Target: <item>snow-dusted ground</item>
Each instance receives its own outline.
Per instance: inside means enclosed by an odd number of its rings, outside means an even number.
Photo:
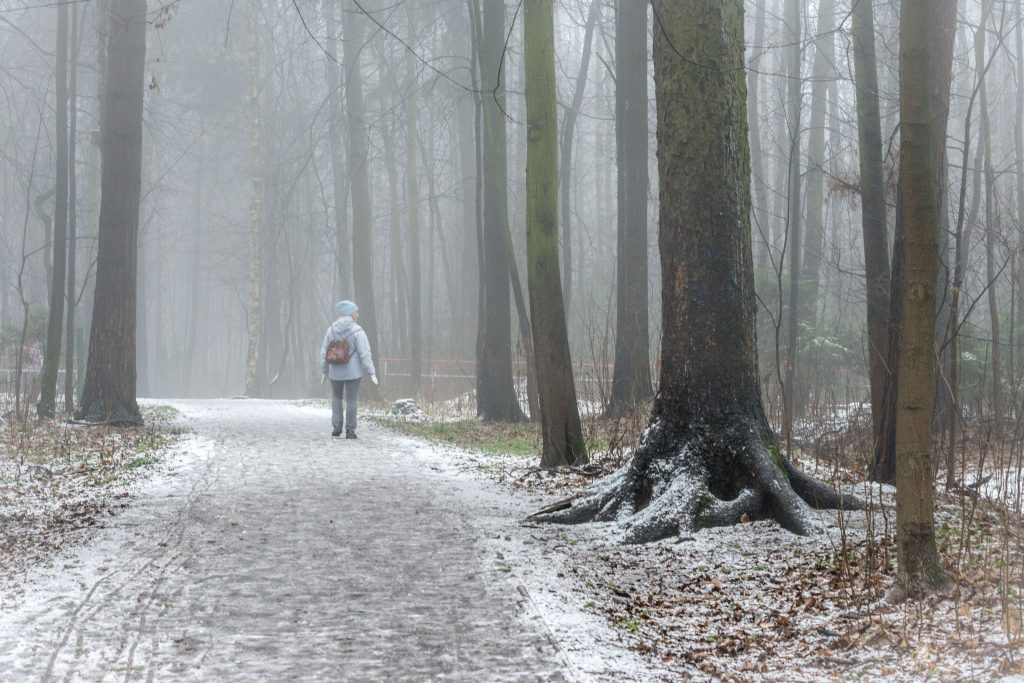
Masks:
[[[193,433],[147,482],[137,487],[129,505],[83,541],[25,576],[19,596],[4,586],[0,623],[0,680],[351,680],[554,681],[579,679],[589,671],[609,670],[605,680],[638,679],[631,656],[601,658],[558,643],[543,590],[557,582],[530,584],[514,570],[521,557],[506,539],[525,533],[516,524],[525,504],[480,479],[463,476],[431,460],[419,445],[363,423],[358,441],[331,438],[328,410],[274,401],[174,401]],[[585,613],[574,617],[566,604],[563,619],[581,629],[609,630]]]
[[[829,534],[800,539],[765,521],[695,533],[639,547],[621,545],[610,525],[563,527],[522,522],[529,513],[565,492],[557,477],[530,473],[531,461],[444,448],[389,433],[363,421],[357,442],[329,437],[329,409],[281,401],[174,401],[192,433],[105,525],[12,586],[0,584],[0,680],[407,680],[524,681],[827,680],[1016,679],[1020,642],[1008,638],[988,578],[960,577],[964,600],[940,598],[924,606],[888,606],[878,599],[891,572],[892,489],[857,487],[856,493],[876,501],[875,514],[821,512]],[[869,537],[888,568],[872,571],[865,564]],[[956,531],[957,519],[945,512],[939,521]]]

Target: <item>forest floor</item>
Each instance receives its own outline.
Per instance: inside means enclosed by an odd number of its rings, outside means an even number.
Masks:
[[[612,525],[554,526],[523,521],[531,511],[592,481],[629,457],[627,445],[643,421],[587,426],[595,467],[555,473],[536,470],[538,437],[532,425],[491,426],[455,415],[379,414],[362,426],[357,442],[329,438],[329,412],[323,402],[192,401],[147,408],[147,429],[107,430],[52,423],[4,426],[0,455],[0,681],[73,677],[82,680],[313,678],[333,680],[548,680],[613,681],[1024,680],[1021,602],[1024,598],[1024,531],[1005,477],[939,497],[939,548],[955,582],[950,591],[920,603],[889,604],[883,599],[895,566],[893,491],[867,484],[826,458],[803,466],[872,502],[870,512],[822,513],[830,532],[815,538],[798,538],[765,521],[697,532],[643,546],[622,546]]]
[[[985,468],[985,477],[964,466],[963,480],[985,484],[938,495],[937,519],[940,554],[953,582],[949,590],[920,602],[889,603],[884,595],[894,582],[896,562],[894,488],[864,483],[857,467],[824,460],[800,462],[802,468],[869,502],[868,512],[821,511],[827,534],[810,538],[795,537],[771,522],[752,522],[728,528],[708,529],[643,546],[621,545],[614,524],[563,526],[522,523],[518,531],[506,537],[509,572],[528,586],[543,586],[552,575],[560,580],[543,588],[532,588],[534,600],[571,659],[584,660],[595,643],[594,630],[579,636],[573,615],[582,612],[600,619],[615,635],[596,642],[634,651],[646,664],[642,680],[786,681],[859,680],[1024,681],[1024,635],[1020,617],[1024,599],[1024,531],[1020,511],[1022,481],[1019,467]],[[582,488],[629,457],[627,452],[615,452],[614,443],[630,440],[620,425],[590,423],[588,433],[598,466],[590,471],[539,472],[535,426],[492,426],[450,415],[409,420],[395,415],[383,419],[388,426],[435,443],[436,459],[471,476],[483,476],[523,495],[551,502]],[[837,432],[833,423],[825,436],[806,451],[835,451]]]

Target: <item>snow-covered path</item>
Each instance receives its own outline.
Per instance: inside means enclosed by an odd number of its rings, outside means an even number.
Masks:
[[[433,470],[411,455],[409,442],[363,423],[358,441],[331,438],[328,412],[281,402],[225,401],[175,403],[194,433],[189,451],[142,487],[129,506],[80,548],[60,556],[54,566],[30,578],[28,590],[13,609],[0,611],[0,680],[256,680],[545,681],[571,678],[527,601],[496,564],[483,539],[494,530],[493,520],[514,515],[501,496],[479,494],[470,481]]]

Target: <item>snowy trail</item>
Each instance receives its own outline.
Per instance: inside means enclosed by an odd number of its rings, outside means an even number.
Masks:
[[[331,438],[328,412],[276,401],[174,402],[195,434],[190,451],[144,485],[129,507],[82,546],[58,558],[54,567],[31,577],[28,591],[14,608],[0,612],[0,681],[331,680],[561,681],[573,678],[517,587],[497,569],[483,539],[494,528],[493,519],[515,515],[501,496],[481,494],[470,482],[431,469],[411,455],[408,442],[363,423],[358,441]]]

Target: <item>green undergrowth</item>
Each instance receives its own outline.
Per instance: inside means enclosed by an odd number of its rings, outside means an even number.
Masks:
[[[376,422],[389,429],[435,443],[459,447],[492,455],[509,455],[525,457],[537,457],[540,450],[540,436],[539,425],[532,423],[498,423],[475,420],[466,420],[446,422],[409,422],[385,418],[377,418]]]

